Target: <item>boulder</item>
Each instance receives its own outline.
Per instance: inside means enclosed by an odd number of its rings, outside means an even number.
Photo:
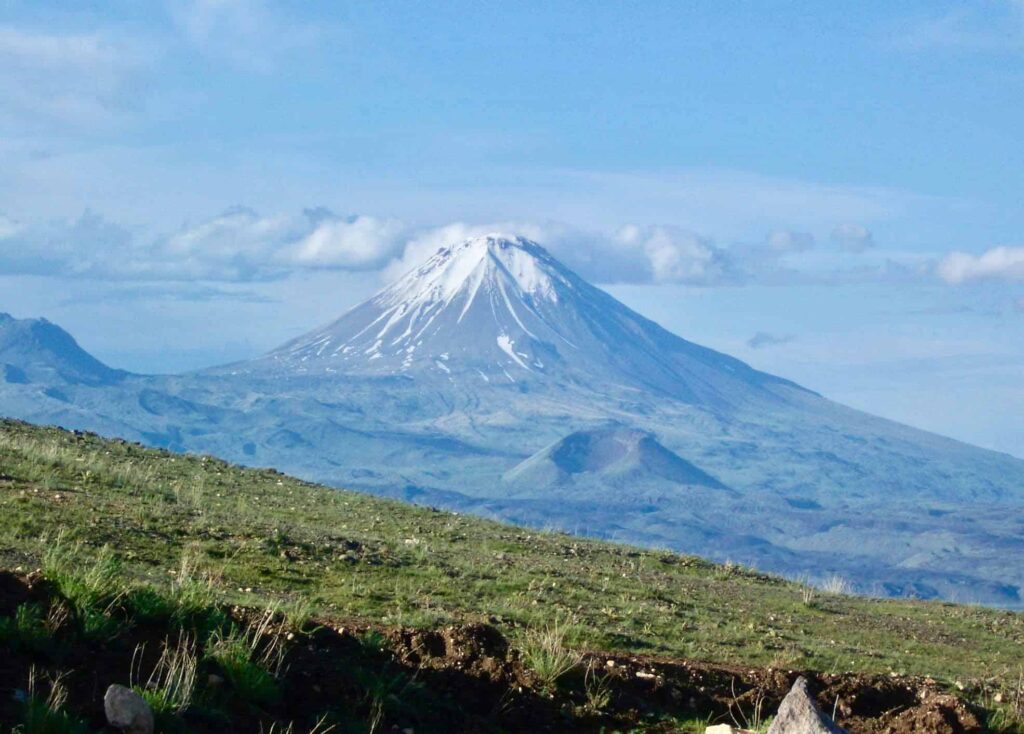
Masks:
[[[153,713],[149,705],[142,696],[129,688],[117,684],[113,684],[108,687],[104,697],[104,709],[107,720],[110,725],[128,734],[154,734],[154,718]]]
[[[820,710],[809,690],[806,679],[799,676],[780,706],[778,713],[769,729],[767,734],[847,734],[844,730],[837,726],[831,718]]]

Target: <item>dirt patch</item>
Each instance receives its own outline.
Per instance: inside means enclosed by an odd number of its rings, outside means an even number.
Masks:
[[[976,713],[961,700],[949,695],[939,694],[927,690],[920,692],[920,697],[916,704],[901,711],[882,716],[876,730],[881,734],[960,734],[964,732],[981,732],[983,728]]]
[[[272,701],[241,703],[218,691],[202,690],[221,672],[210,660],[200,663],[200,705],[184,717],[182,731],[215,734],[231,731],[281,731],[294,721],[296,734],[308,731],[325,715],[343,732],[389,731],[440,732],[551,732],[678,731],[678,721],[744,722],[759,706],[766,716],[774,712],[798,675],[805,675],[820,705],[853,734],[966,734],[983,731],[977,711],[929,679],[731,667],[684,660],[589,652],[582,665],[552,688],[543,686],[499,628],[479,623],[433,629],[379,628],[323,622],[307,635],[287,631],[282,622],[270,630],[286,650],[279,677],[282,696]],[[31,668],[45,681],[63,674],[68,709],[89,722],[90,730],[103,731],[102,696],[108,684],[146,681],[165,643],[177,635],[165,625],[126,624],[111,638],[98,643],[71,631],[71,622],[54,631],[53,646],[37,649],[11,648],[0,655],[0,731],[15,726]],[[23,603],[49,608],[60,603],[51,586],[39,579],[0,572],[0,617],[11,617]],[[250,624],[257,615],[250,610],[232,609],[231,617]],[[605,696],[595,698],[595,684]]]

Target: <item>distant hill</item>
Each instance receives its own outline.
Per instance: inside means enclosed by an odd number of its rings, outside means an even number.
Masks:
[[[638,430],[613,427],[575,432],[545,448],[512,469],[504,477],[505,483],[529,493],[568,489],[580,485],[584,496],[598,483],[637,493],[642,485],[650,485],[668,491],[680,486],[692,489],[727,490],[721,482],[663,446],[650,434]]]
[[[6,313],[0,313],[0,378],[9,383],[24,384],[31,382],[53,386],[63,383],[92,386],[114,385],[128,373],[108,367],[82,349],[68,333],[45,319],[18,320]]]

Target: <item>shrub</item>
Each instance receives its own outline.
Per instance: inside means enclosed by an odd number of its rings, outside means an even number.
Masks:
[[[283,616],[285,628],[294,635],[300,635],[309,632],[308,628],[312,619],[313,607],[312,602],[308,599],[301,596],[281,605],[280,610]]]
[[[150,585],[141,585],[133,588],[126,593],[124,599],[124,605],[127,612],[138,621],[146,623],[164,622],[170,619],[174,613],[175,607],[171,599]]]
[[[268,634],[270,624],[276,611],[269,608],[256,628],[242,629],[234,625],[226,633],[222,630],[215,631],[207,647],[206,656],[217,664],[237,695],[249,703],[257,705],[267,705],[279,699],[280,691],[276,678],[283,661],[283,651],[279,638]]]
[[[592,711],[599,713],[605,710],[610,704],[612,700],[612,690],[607,673],[603,675],[598,673],[596,665],[592,663],[587,667],[584,679],[584,689],[588,708]]]
[[[545,688],[554,688],[561,678],[578,667],[582,661],[582,655],[566,647],[565,642],[566,634],[564,629],[556,623],[541,630],[531,630],[526,634],[521,651],[524,662],[534,673]]]
[[[822,583],[821,587],[824,592],[831,595],[848,595],[852,593],[852,588],[849,582],[841,576],[837,574],[833,574]]]

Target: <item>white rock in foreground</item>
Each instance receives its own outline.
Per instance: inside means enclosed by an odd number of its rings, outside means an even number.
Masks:
[[[121,730],[127,734],[154,734],[154,717],[151,708],[141,695],[123,685],[113,684],[108,687],[104,697],[104,709],[107,720],[110,725]]]
[[[831,718],[820,710],[810,693],[805,678],[799,677],[781,704],[779,710],[767,734],[847,734],[844,730],[837,726]]]

